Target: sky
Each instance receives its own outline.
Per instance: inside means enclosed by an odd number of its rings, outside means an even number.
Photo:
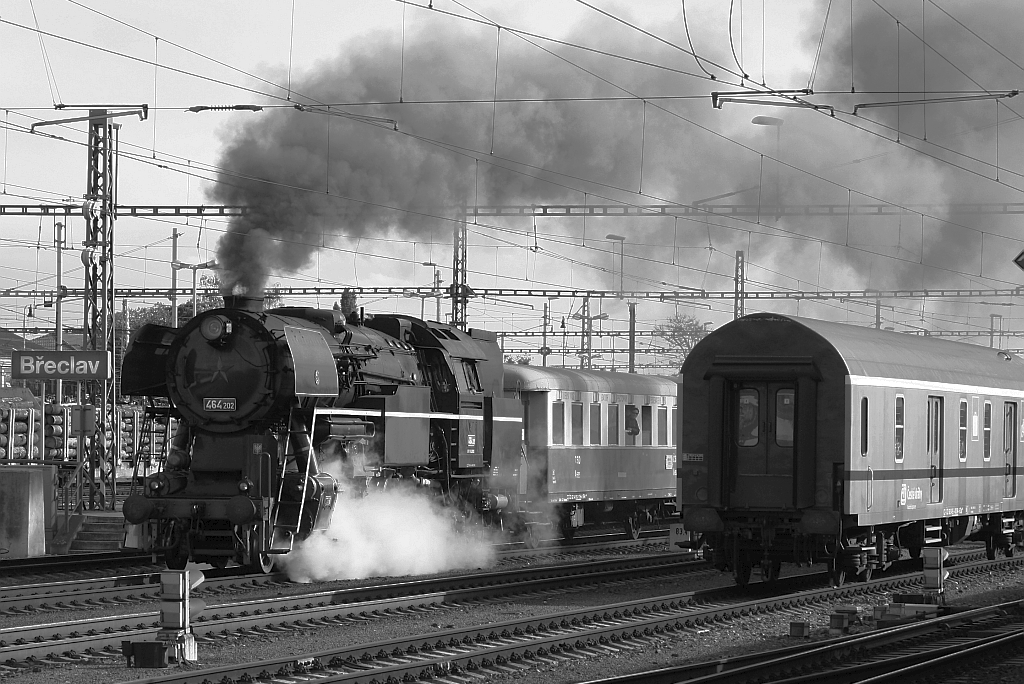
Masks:
[[[739,204],[767,209],[742,218],[707,212],[681,217],[479,217],[468,226],[468,283],[473,288],[732,291],[737,251],[745,252],[747,291],[1015,288],[1024,276],[1010,261],[1024,246],[1017,216],[993,213],[955,214],[952,205],[1024,202],[1023,99],[1002,97],[1024,83],[1024,51],[1015,33],[1024,20],[1024,6],[1010,0],[881,0],[850,3],[813,0],[572,1],[568,0],[398,2],[394,0],[137,3],[124,0],[5,0],[0,6],[0,204],[80,202],[86,183],[85,125],[76,123],[27,131],[32,123],[83,115],[54,105],[149,105],[149,118],[120,117],[117,200],[120,205],[246,204],[254,209],[243,221],[118,218],[115,227],[115,278],[117,287],[169,288],[172,232],[179,232],[179,260],[192,265],[217,258],[221,281],[256,291],[263,287],[430,286],[436,262],[444,285],[451,282],[452,232],[466,206]],[[885,300],[881,310],[886,327],[986,331],[997,314],[1004,329],[1021,329],[1012,298]],[[56,266],[52,218],[1,216],[0,289],[55,288]],[[578,331],[581,299],[472,300],[469,325],[501,331],[541,330],[544,302],[550,305],[553,349],[579,344],[561,339],[561,319]],[[873,325],[873,301],[747,300],[746,312],[764,310]],[[732,300],[637,301],[638,329],[649,330],[679,312],[719,326],[733,317]],[[21,327],[30,305],[38,326],[52,325],[53,310],[25,297],[0,300],[0,326]],[[84,218],[74,217],[64,258],[63,284],[81,288]],[[779,96],[732,95],[766,104],[712,103],[712,92],[812,90],[799,98],[820,108],[776,106]],[[433,315],[433,299],[364,297],[358,302],[369,311]],[[609,298],[590,303],[597,329],[625,329],[627,301]],[[831,204],[832,216],[781,216],[767,208]],[[335,297],[287,297],[289,305],[331,306]],[[262,111],[187,111],[209,105],[259,105]],[[68,302],[64,322],[80,325],[81,304]],[[865,204],[885,206],[881,216],[841,209]],[[537,349],[540,338],[507,341],[507,348]],[[606,353],[600,363],[624,363],[625,355]],[[895,101],[916,101],[902,106],[856,107]],[[550,363],[577,363],[571,351]]]

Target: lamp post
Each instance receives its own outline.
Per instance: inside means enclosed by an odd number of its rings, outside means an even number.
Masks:
[[[188,269],[192,271],[192,291],[193,317],[197,315],[197,274],[198,270],[213,270],[218,268],[215,258],[199,264],[189,264],[178,261],[172,261],[171,266],[173,271]]]
[[[33,305],[25,305],[23,308],[23,320],[22,333],[23,341],[22,350],[25,351],[27,342],[27,317],[34,317],[33,309]]]
[[[433,268],[433,295],[436,299],[436,305],[435,320],[440,322],[441,293],[440,290],[440,274],[439,265],[433,262],[422,262],[421,265],[428,266]],[[421,306],[421,318],[423,318],[423,312]]]
[[[607,234],[605,239],[619,242],[620,246],[620,278],[619,297],[622,298],[623,294],[623,283],[624,249],[624,244],[625,236],[614,234]]]

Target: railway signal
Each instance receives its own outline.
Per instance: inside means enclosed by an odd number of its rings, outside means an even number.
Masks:
[[[949,552],[943,548],[926,548],[922,550],[924,581],[923,589],[929,593],[941,594],[944,590],[944,580],[949,577],[949,571],[945,569],[944,565],[949,556]]]
[[[206,578],[200,570],[169,570],[161,572],[160,611],[160,629],[156,640],[166,643],[179,663],[185,661],[194,662],[198,660],[196,643],[190,624],[206,607],[204,600],[192,598],[191,594]]]

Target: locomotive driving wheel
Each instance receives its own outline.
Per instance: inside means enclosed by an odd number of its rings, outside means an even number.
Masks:
[[[254,531],[250,536],[249,548],[249,567],[256,572],[263,574],[269,574],[273,571],[276,559],[273,555],[260,551],[259,534]]]

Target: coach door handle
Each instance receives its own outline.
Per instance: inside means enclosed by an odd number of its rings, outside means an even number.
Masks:
[[[867,468],[869,476],[868,486],[867,509],[871,510],[873,503],[873,470],[869,465]]]
[[[931,477],[934,479],[937,475],[937,466],[933,465],[930,466],[931,472]]]

